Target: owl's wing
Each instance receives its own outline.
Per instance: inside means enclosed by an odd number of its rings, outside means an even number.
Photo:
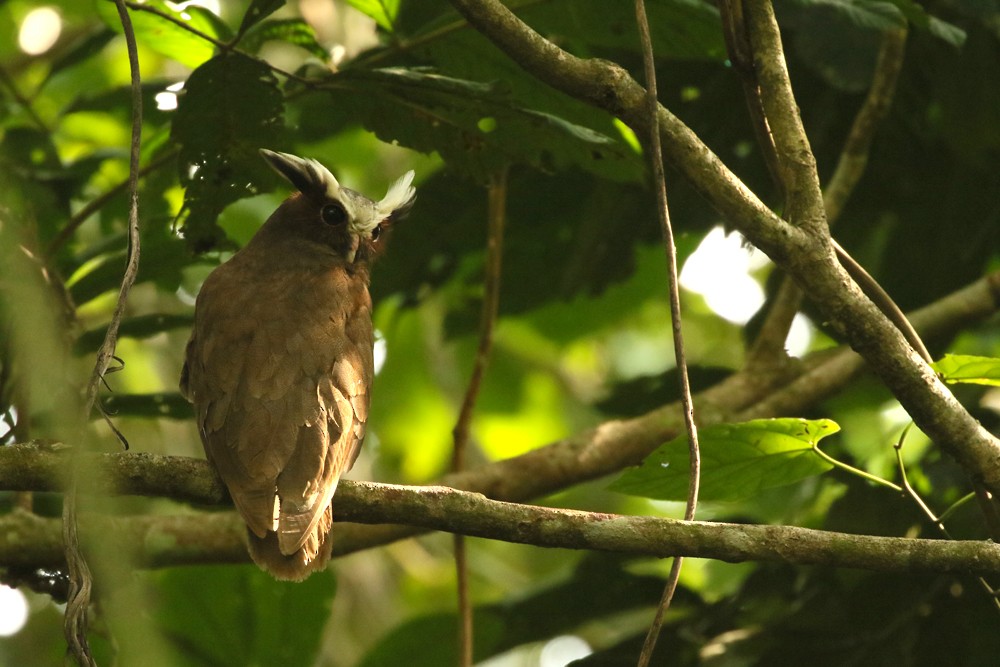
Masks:
[[[301,549],[312,551],[311,538],[318,532],[325,536],[331,520],[330,504],[341,475],[352,467],[364,437],[368,403],[367,380],[363,372],[364,362],[360,355],[348,353],[335,361],[332,374],[320,379],[317,392],[326,420],[326,427],[307,426],[300,428],[295,449],[277,479],[277,492],[280,502],[277,531],[279,547],[283,554],[290,555]],[[315,530],[321,522],[327,524],[319,531]]]
[[[360,302],[362,313],[341,304],[358,302],[345,288],[345,276],[319,284],[274,280],[242,301],[230,285],[240,283],[239,275],[228,275],[222,266],[203,285],[181,386],[195,405],[205,448],[251,532],[259,538],[276,531],[281,553],[289,556],[302,548],[306,563],[316,556],[331,525],[330,501],[340,477],[353,463],[364,436],[372,371],[370,306],[365,292]]]

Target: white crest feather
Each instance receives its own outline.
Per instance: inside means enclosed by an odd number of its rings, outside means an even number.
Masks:
[[[271,166],[303,193],[312,194],[324,193],[328,198],[339,199],[341,187],[334,175],[321,163],[313,159],[302,158],[291,154],[272,151],[265,149],[260,149],[261,155],[265,157]]]
[[[377,203],[376,208],[378,221],[389,217],[395,211],[410,205],[415,197],[415,189],[412,185],[415,173],[412,169],[398,179],[389,187],[385,196]]]

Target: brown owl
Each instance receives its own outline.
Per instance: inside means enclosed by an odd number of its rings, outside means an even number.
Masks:
[[[192,402],[207,458],[220,475],[248,528],[249,550],[254,562],[280,580],[301,580],[326,565],[331,549],[327,539],[332,523],[331,500],[341,475],[350,469],[364,440],[373,374],[373,334],[368,286],[370,264],[381,251],[389,229],[409,211],[415,199],[412,170],[395,182],[378,202],[345,187],[319,162],[261,149],[264,159],[299,190],[275,211],[246,246],[208,276],[197,298],[194,325],[181,378],[181,391]]]

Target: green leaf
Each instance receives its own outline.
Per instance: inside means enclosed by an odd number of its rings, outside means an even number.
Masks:
[[[959,27],[930,15],[922,5],[914,0],[890,0],[915,27],[926,31],[945,42],[955,47],[961,47],[965,42],[967,35],[965,31]]]
[[[967,32],[961,28],[953,24],[932,16],[928,17],[927,29],[933,35],[957,48],[964,45],[968,36]]]
[[[635,180],[642,172],[641,160],[624,142],[547,112],[522,107],[501,84],[488,84],[403,68],[374,70],[348,70],[332,79],[327,90],[336,97],[336,108],[363,122],[365,127],[387,142],[396,142],[425,153],[438,151],[454,170],[482,181],[506,164],[528,164],[547,172],[575,166],[618,180]]]
[[[196,5],[186,4],[184,9],[178,9],[178,5],[160,0],[149,0],[142,5],[157,12],[130,10],[130,15],[137,41],[147,47],[166,57],[192,68],[196,68],[211,58],[217,48],[201,34],[220,41],[226,41],[232,37],[229,27],[210,11]],[[96,2],[98,13],[108,26],[120,33],[122,29],[114,3],[103,0]],[[167,16],[171,17],[183,25],[170,21]]]
[[[273,40],[282,41],[300,47],[321,60],[326,61],[330,60],[330,53],[318,42],[315,32],[311,26],[301,19],[281,19],[265,21],[249,31],[241,42],[242,49],[255,54],[265,42]]]
[[[708,501],[735,501],[752,496],[765,489],[791,484],[805,478],[823,473],[832,467],[813,453],[813,447],[820,439],[839,431],[839,426],[831,420],[809,420],[793,418],[755,420],[743,423],[712,425],[699,430],[701,458],[701,485],[700,499]],[[624,473],[608,487],[622,493],[664,500],[684,501],[688,495],[689,459],[687,438],[685,434],[661,446],[636,467]]]
[[[275,181],[258,152],[258,148],[278,145],[283,128],[283,99],[276,80],[269,68],[261,61],[236,53],[215,57],[197,69],[186,83],[172,127],[172,138],[182,145],[179,163],[181,182],[186,186],[185,205],[188,211],[183,230],[189,245],[198,252],[220,245],[225,235],[215,222],[222,210],[236,200],[268,190]]]
[[[991,386],[1000,386],[1000,358],[984,357],[980,356],[947,354],[940,360],[931,365],[940,374],[945,382],[952,383],[975,384]]]
[[[347,0],[347,3],[356,9],[375,20],[378,25],[387,31],[392,32],[394,28],[394,24],[399,10],[399,0]]]
[[[266,18],[285,5],[285,0],[253,0],[243,18],[238,31],[238,35],[243,35],[261,21]]]
[[[569,40],[587,50],[595,48],[623,49],[638,53],[640,48],[633,4],[625,2],[608,2],[604,0],[554,0],[540,3],[525,3],[517,14],[541,34],[558,34],[562,40]],[[720,16],[714,4],[697,0],[651,0],[645,4],[654,52],[659,59],[691,59],[721,61],[727,56],[720,24]]]
[[[179,664],[215,665],[308,665],[314,663],[335,590],[335,579],[332,571],[326,570],[313,575],[307,583],[278,582],[254,566],[219,565],[170,569],[154,577],[158,587],[157,617],[164,631],[187,661]]]

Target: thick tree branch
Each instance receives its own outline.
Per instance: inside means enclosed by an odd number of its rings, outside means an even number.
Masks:
[[[369,523],[406,522],[417,527],[549,548],[584,549],[654,557],[685,556],[736,562],[756,561],[905,572],[924,571],[988,574],[1000,572],[1000,546],[986,541],[954,541],[864,536],[792,527],[679,521],[671,519],[574,511],[493,501],[477,494],[441,487],[416,487],[345,481],[337,491],[337,519]],[[122,518],[82,516],[81,532],[113,541],[144,567],[154,567],[214,562],[248,562],[244,544],[244,528],[234,512],[211,514]],[[7,566],[34,567],[58,567],[62,561],[58,521],[18,511],[0,519],[0,562]]]
[[[774,143],[779,173],[786,197],[786,219],[823,239],[828,233],[821,189],[815,159],[806,134],[792,90],[781,43],[779,30],[770,0],[746,0],[743,5],[745,18],[752,46],[754,70],[759,84],[760,99]]]
[[[803,228],[787,224],[771,211],[678,119],[661,106],[658,118],[664,149],[674,164],[725,218],[794,278],[821,310],[831,326],[863,356],[920,427],[932,439],[947,450],[994,493],[1000,495],[1000,442],[982,427],[951,394],[895,327],[856,285],[837,260],[826,229],[820,190],[814,167],[800,124],[789,118],[782,130],[775,128],[777,146],[796,171],[794,187],[802,190],[798,202],[791,207],[792,220]],[[525,70],[555,88],[621,118],[643,137],[647,133],[642,88],[621,67],[607,61],[578,59],[540,36],[497,0],[452,0],[454,7],[475,27]],[[798,117],[790,90],[771,91],[772,103],[765,98],[765,106],[785,104],[787,114]],[[783,64],[761,63],[771,73],[761,79],[784,89],[787,78]],[[751,2],[748,14],[756,12]],[[772,59],[781,54],[771,50]]]

